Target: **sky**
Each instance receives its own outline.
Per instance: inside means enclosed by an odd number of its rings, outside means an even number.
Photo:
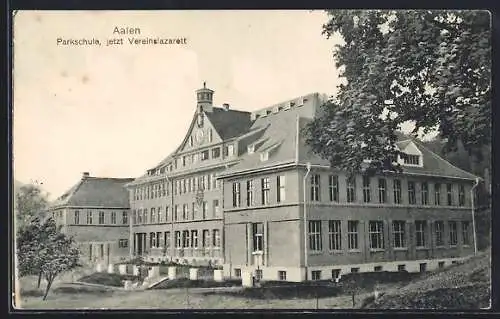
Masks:
[[[126,11],[121,12],[101,11],[19,11],[14,19],[13,80],[13,152],[14,178],[24,183],[37,182],[55,199],[77,182],[84,171],[92,176],[113,177],[138,177],[173,151],[183,139],[196,108],[195,90],[202,87],[204,81],[214,92],[214,104],[218,106],[228,102],[233,109],[252,111],[312,92],[334,94],[340,81],[331,54],[338,38],[326,39],[321,33],[321,26],[329,19],[324,11]],[[142,37],[185,39],[185,44],[165,45],[129,45],[128,37]],[[57,39],[99,39],[101,46],[76,46],[58,45]],[[113,35],[114,28],[140,28],[140,35]],[[107,40],[122,38],[124,44],[107,46]]]

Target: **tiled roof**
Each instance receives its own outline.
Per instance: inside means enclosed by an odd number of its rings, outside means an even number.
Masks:
[[[53,203],[52,207],[59,206],[80,206],[129,208],[129,195],[124,185],[134,180],[133,178],[115,178],[93,177],[85,177],[60,197]]]
[[[230,109],[226,110],[223,108],[213,107],[213,112],[206,112],[205,114],[210,121],[221,138],[225,140],[238,136],[248,131],[252,124],[250,117],[250,112],[239,111]]]

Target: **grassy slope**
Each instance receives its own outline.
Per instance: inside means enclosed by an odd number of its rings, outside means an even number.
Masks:
[[[490,307],[491,264],[490,252],[483,252],[467,261],[462,264],[453,265],[450,267],[437,272],[430,273],[418,279],[414,280],[404,287],[387,290],[384,295],[375,302],[368,302],[363,308],[392,309],[475,309]]]

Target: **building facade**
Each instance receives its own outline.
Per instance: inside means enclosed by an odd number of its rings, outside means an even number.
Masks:
[[[98,262],[109,263],[114,263],[128,258],[129,246],[129,205],[128,192],[124,185],[134,180],[130,178],[112,178],[92,177],[86,171],[79,182],[55,201],[50,207],[50,211],[57,224],[62,226],[62,231],[68,235],[73,236],[80,250],[83,263],[93,264]]]

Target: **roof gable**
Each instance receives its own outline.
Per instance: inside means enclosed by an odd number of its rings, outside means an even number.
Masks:
[[[222,140],[230,139],[241,135],[249,130],[252,124],[250,117],[250,112],[239,111],[235,110],[227,110],[223,108],[213,107],[213,111],[205,113],[207,118],[211,123],[218,134]]]

